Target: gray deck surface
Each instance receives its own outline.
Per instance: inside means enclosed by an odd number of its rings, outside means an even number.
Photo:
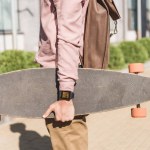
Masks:
[[[110,71],[99,70],[85,69],[79,69],[79,79],[75,91],[75,97],[74,102],[76,110],[76,114],[82,114],[108,110],[127,106],[150,100],[150,78],[146,77],[142,77],[135,75]],[[32,117],[41,117],[43,113],[48,107],[52,103],[57,99],[57,93],[55,81],[55,69],[48,69],[41,68],[39,69],[32,69],[14,72],[0,75],[0,114],[8,114],[13,116]]]
[[[101,113],[93,114],[88,116],[87,120],[89,136],[89,150],[150,150],[150,102],[147,102],[141,105],[148,109],[148,117],[141,119],[134,119],[130,117],[130,107],[115,110]],[[33,145],[38,145],[40,150],[53,150],[48,146],[49,142],[47,140],[49,135],[44,123],[44,120],[40,119],[22,119],[18,118],[4,124],[0,126],[0,150],[21,150],[25,149],[28,144],[28,148]],[[18,122],[26,126],[25,132],[21,132],[18,128],[18,132],[15,132],[10,129],[10,125],[13,126],[19,127]],[[147,70],[146,68],[144,75],[150,77],[150,62]],[[31,133],[36,133],[40,135],[36,137]],[[33,139],[29,141],[29,135]],[[44,135],[47,138],[43,139]],[[21,148],[20,143],[23,143]],[[22,140],[21,137],[25,137]]]

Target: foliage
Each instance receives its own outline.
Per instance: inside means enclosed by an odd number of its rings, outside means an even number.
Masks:
[[[124,67],[125,65],[124,57],[122,52],[120,48],[117,46],[115,46],[111,45],[110,48],[110,59],[108,67],[111,69],[120,69]]]
[[[34,62],[34,58],[35,52],[30,51],[16,50],[6,50],[1,52],[0,53],[0,73],[2,73],[18,70],[30,68],[35,68],[39,67],[39,64],[38,64]]]
[[[130,63],[139,63],[137,62],[143,63],[148,60],[148,53],[145,48],[145,47],[140,44],[139,42],[125,41],[126,42],[121,42],[119,46],[121,49],[123,53],[125,59],[125,63],[129,64]]]
[[[138,42],[144,46],[147,51],[149,55],[149,59],[150,57],[150,38],[141,38],[141,39],[136,42]]]

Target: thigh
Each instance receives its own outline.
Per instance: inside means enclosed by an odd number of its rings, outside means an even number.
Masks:
[[[51,139],[53,150],[87,150],[88,148],[88,135],[86,121],[86,116],[76,116],[74,120],[71,122],[66,122],[64,123],[55,121],[54,119],[46,119],[46,125],[51,137]]]

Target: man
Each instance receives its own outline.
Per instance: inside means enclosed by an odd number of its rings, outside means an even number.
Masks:
[[[74,99],[74,87],[76,82],[78,78],[78,67],[81,63],[83,56],[83,39],[85,19],[86,12],[88,4],[88,0],[41,0],[41,18],[40,39],[39,46],[40,48],[35,57],[35,59],[42,67],[47,68],[58,68],[57,74],[59,83],[59,96],[57,101],[48,107],[42,118],[46,118],[52,111],[55,112],[55,119],[46,119],[47,127],[51,136],[53,150],[87,150],[88,146],[87,129],[85,116],[76,116],[74,119],[75,111],[73,103]],[[69,94],[69,99],[64,97]]]

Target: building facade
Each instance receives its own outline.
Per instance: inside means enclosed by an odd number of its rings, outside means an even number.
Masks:
[[[40,0],[0,0],[0,50],[9,49],[13,49],[13,48],[17,49],[32,50],[37,50],[38,48],[39,31],[40,21],[39,22],[40,14]]]
[[[134,40],[138,39],[142,37],[150,37],[150,0],[121,0],[123,1],[118,0],[114,0],[121,15],[121,18],[118,22],[118,34],[113,37],[112,36],[111,42],[116,42],[126,40]]]
[[[0,50],[11,49],[16,49],[33,50],[37,51],[38,49],[39,30],[40,22],[39,20],[40,16],[40,0],[0,0]],[[150,0],[114,0],[120,13],[121,17],[121,18],[118,22],[118,34],[114,36],[111,38],[111,42],[117,42],[125,40],[135,40],[142,37],[150,37]],[[114,26],[113,21],[111,21],[111,30],[113,30]]]

